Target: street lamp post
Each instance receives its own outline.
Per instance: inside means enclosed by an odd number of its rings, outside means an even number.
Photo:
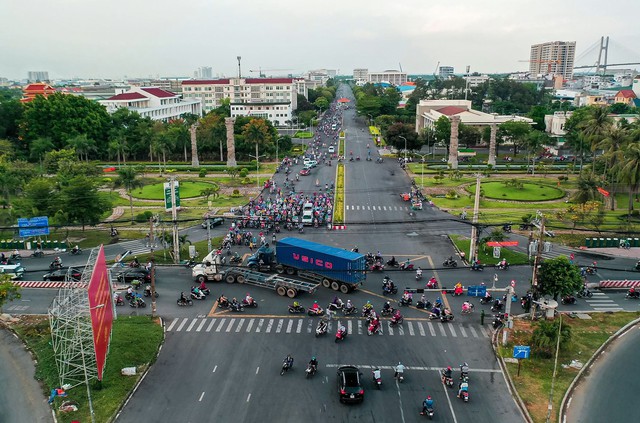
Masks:
[[[254,158],[255,158],[256,162],[256,182],[258,193],[258,195],[260,191],[259,182],[259,158],[264,157],[266,156],[264,155],[259,155],[258,147],[258,143],[256,143],[256,155],[249,155],[249,157]]]
[[[406,166],[407,160],[407,139],[404,137],[400,135],[398,135],[398,137],[404,140],[404,162]]]
[[[427,151],[427,154],[421,155],[423,154],[418,154],[419,157],[421,157],[421,162],[422,166],[421,173],[421,186],[424,187],[424,165],[426,158],[429,154]]]
[[[373,118],[371,114],[367,114],[367,115],[370,119],[369,120],[369,125],[372,126]]]

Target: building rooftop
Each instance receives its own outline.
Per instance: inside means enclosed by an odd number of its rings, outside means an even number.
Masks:
[[[450,116],[462,113],[466,111],[467,111],[467,109],[462,107],[454,106],[446,106],[441,108],[435,109],[438,112],[445,115]]]
[[[629,89],[625,90],[621,90],[616,93],[616,97],[620,97],[627,98],[635,99],[636,97],[635,93],[631,90],[627,90]]]
[[[154,87],[144,87],[140,89],[156,97],[162,98],[175,97],[176,97],[176,94],[166,90],[160,88]]]
[[[130,92],[128,93],[122,93],[111,97],[106,100],[115,101],[138,100],[139,100],[148,98],[143,95],[137,92]]]

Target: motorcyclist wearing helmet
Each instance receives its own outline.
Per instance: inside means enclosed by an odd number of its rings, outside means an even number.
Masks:
[[[443,372],[444,379],[445,378],[452,378],[452,370],[451,366],[448,366]]]
[[[428,409],[433,409],[434,402],[429,394],[423,402],[423,407],[422,414],[426,414]]]
[[[283,361],[283,363],[287,365],[287,367],[292,368],[294,360],[290,353],[289,353]]]
[[[250,305],[253,304],[253,298],[249,295],[251,294],[247,292],[245,299],[246,304]]]
[[[293,303],[293,307],[296,308],[296,309],[300,307],[300,303],[298,301],[294,301]]]
[[[318,310],[319,312],[320,307],[317,301],[314,301],[314,304],[312,306],[312,310],[317,312]]]
[[[387,311],[391,310],[391,306],[389,301],[386,301],[383,307],[383,311],[387,312]]]
[[[468,392],[468,380],[467,378],[463,378],[459,385],[458,397],[460,398],[462,396],[462,392]]]
[[[398,364],[395,368],[394,378],[396,378],[403,375],[405,368],[405,366],[400,362],[398,362]]]
[[[467,376],[469,372],[469,367],[466,361],[460,366],[461,375],[461,379]]]
[[[346,304],[345,306],[345,310],[349,311],[353,310],[354,307],[350,299],[348,299]]]
[[[315,356],[312,356],[311,359],[308,364],[309,364],[314,372],[317,370],[318,362]]]
[[[182,303],[186,303],[187,301],[187,299],[183,291],[180,294],[179,302],[180,301]]]
[[[421,268],[419,266],[418,269],[416,271],[416,276],[419,278],[421,278],[423,274],[423,272]]]

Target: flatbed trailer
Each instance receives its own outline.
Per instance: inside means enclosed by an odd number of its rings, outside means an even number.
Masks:
[[[239,267],[233,267],[224,271],[222,278],[227,283],[236,283],[251,285],[274,290],[281,296],[287,296],[292,299],[297,296],[299,292],[313,293],[318,288],[320,284],[306,281],[301,281],[283,277],[277,274],[271,275]]]

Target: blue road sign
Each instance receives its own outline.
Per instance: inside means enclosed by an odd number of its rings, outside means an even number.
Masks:
[[[528,359],[530,355],[530,346],[514,346],[513,354],[513,358],[520,359]]]
[[[19,237],[27,237],[45,235],[49,235],[49,231],[48,216],[40,216],[42,217],[26,218],[18,218]]]
[[[469,286],[467,291],[467,295],[469,296],[476,297],[484,297],[486,293],[486,286],[482,285],[477,285],[479,286]]]

